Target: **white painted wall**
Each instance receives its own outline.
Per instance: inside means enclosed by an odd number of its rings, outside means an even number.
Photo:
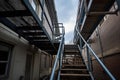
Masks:
[[[39,78],[39,70],[41,70],[41,71],[40,75],[43,76],[49,74],[49,67],[45,68],[44,67],[45,61],[44,57],[46,56],[50,56],[47,53],[43,52],[41,54],[41,52],[40,48],[37,52],[34,48],[33,50],[33,47],[29,45],[28,41],[27,41],[23,38],[21,37],[20,39],[18,36],[18,34],[17,34],[11,30],[7,27],[0,23],[0,41],[7,42],[5,43],[12,44],[14,47],[12,51],[12,56],[10,65],[10,69],[9,76],[8,80],[19,80],[20,76],[21,76],[25,77],[25,73],[26,61],[26,55],[29,54],[33,54],[34,52],[34,60],[31,60],[35,62],[32,63],[31,61],[32,67],[31,71],[32,69],[31,77],[32,79],[30,80],[38,80]],[[49,64],[49,60],[50,59],[45,60],[48,61],[47,64]],[[40,65],[41,63],[41,67]]]

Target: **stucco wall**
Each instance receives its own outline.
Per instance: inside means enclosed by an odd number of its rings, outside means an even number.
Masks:
[[[9,78],[8,76],[7,80],[19,80],[22,75],[24,79],[25,75],[26,67],[26,65],[27,54],[30,54],[32,56],[30,64],[32,65],[28,67],[30,67],[31,68],[30,75],[31,80],[38,80],[39,78],[49,74],[50,64],[49,66],[50,62],[49,63],[50,59],[48,53],[44,52],[40,52],[42,51],[39,49],[35,49],[33,46],[29,45],[28,40],[27,42],[24,38],[20,37],[22,38],[19,38],[18,34],[17,34],[2,24],[0,22],[0,41],[10,44],[14,46],[12,50],[12,55],[10,64],[9,68],[10,66]],[[46,67],[44,66],[46,63]],[[5,80],[7,79],[2,79]],[[1,78],[0,80],[2,80]]]

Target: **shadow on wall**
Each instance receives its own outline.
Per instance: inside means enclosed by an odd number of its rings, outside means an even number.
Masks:
[[[120,53],[118,53],[110,56],[106,56],[104,59],[104,63],[106,66],[117,80],[120,80],[120,68],[119,70],[120,66],[120,62],[119,64],[120,58]],[[110,80],[106,74],[96,60],[94,60],[93,63],[93,71],[95,78],[95,80]]]

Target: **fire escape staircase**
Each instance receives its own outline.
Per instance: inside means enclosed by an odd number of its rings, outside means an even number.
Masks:
[[[109,79],[114,80],[116,80],[114,76],[112,74],[104,64],[99,58],[93,50],[85,40],[82,36],[77,28],[76,29],[76,30],[80,38],[81,38],[85,45],[84,47],[86,48],[86,53],[83,53],[82,49],[84,48],[82,46],[80,42],[80,45],[64,45],[64,33],[61,39],[58,51],[56,57],[52,70],[50,77],[50,80],[80,80],[78,79],[85,80],[95,80],[94,77],[92,66],[92,60],[91,55],[93,56],[100,65],[107,75],[108,75]]]
[[[77,45],[65,45],[65,49],[63,54],[62,65],[60,77],[61,80],[81,80],[79,79],[84,80],[91,80],[91,78],[88,71],[86,66],[83,60],[82,55],[81,55]]]
[[[45,28],[45,26],[43,26],[42,21],[37,14],[31,5],[29,1],[30,0],[1,0],[0,3],[0,22],[17,33],[19,38],[23,37],[24,39],[28,40],[28,41],[31,45],[35,45],[34,46],[51,54],[56,54],[58,45],[59,45],[59,42],[55,43],[53,42]],[[39,3],[48,25],[49,25],[49,27],[52,33],[53,36],[54,32],[47,18],[46,13],[45,13],[41,3],[40,0],[39,1]]]

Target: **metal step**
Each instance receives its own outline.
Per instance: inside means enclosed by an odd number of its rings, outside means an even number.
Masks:
[[[79,65],[66,65],[68,64],[64,65],[63,64],[62,68],[73,69],[73,68],[78,69],[85,69],[87,67],[83,64]]]
[[[63,55],[62,67],[60,76],[60,80],[91,80],[89,73],[85,65],[83,59],[82,61],[82,56],[81,56],[79,51],[77,45],[65,45],[64,56]]]
[[[61,74],[60,77],[61,75],[61,80],[91,80],[90,75],[88,74]]]
[[[82,73],[87,74],[88,73],[87,69],[61,69],[61,73],[65,73],[74,74],[72,73],[80,74],[84,74]]]
[[[90,75],[88,74],[65,74],[61,73],[60,75],[62,76],[69,77],[90,77]]]

